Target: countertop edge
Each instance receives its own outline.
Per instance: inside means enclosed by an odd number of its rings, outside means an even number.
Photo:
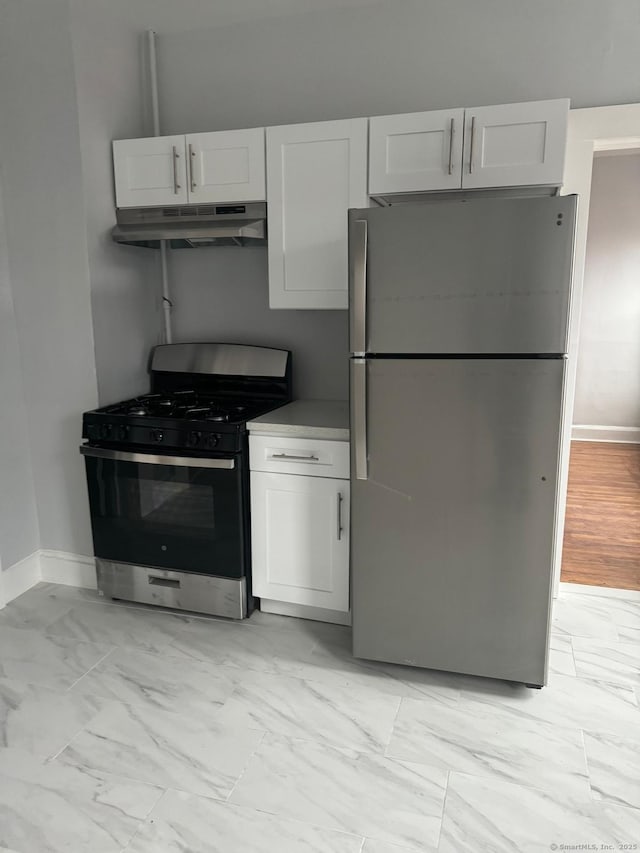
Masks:
[[[344,401],[316,400],[298,400],[288,404],[247,422],[247,428],[250,434],[268,435],[296,438],[306,438],[320,440],[349,441],[350,435],[348,420],[348,403]]]

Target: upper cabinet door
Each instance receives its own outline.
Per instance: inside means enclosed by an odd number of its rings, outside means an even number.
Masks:
[[[161,206],[187,203],[188,199],[184,136],[172,136],[144,138],[113,141],[116,200],[117,207]]]
[[[271,308],[346,309],[348,305],[348,247],[347,212],[350,207],[367,207],[367,118],[267,128],[267,152],[269,289]]]
[[[265,167],[264,128],[193,134],[186,135],[190,203],[265,201]]]
[[[562,184],[569,105],[569,99],[552,100],[483,107],[465,110],[465,131],[462,184],[463,188],[539,185],[558,185]]]
[[[373,196],[397,193],[453,189],[460,188],[463,139],[464,109],[455,109],[376,117],[370,118],[369,143],[369,194]]]

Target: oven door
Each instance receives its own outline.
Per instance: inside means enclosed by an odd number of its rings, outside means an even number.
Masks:
[[[157,455],[145,452],[133,452],[82,445],[80,451],[85,456],[95,556],[104,560],[192,572],[239,579],[246,573],[247,548],[247,515],[242,486],[245,473],[241,454],[225,458],[207,458]]]

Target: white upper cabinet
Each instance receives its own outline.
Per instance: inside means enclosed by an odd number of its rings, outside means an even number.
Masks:
[[[462,188],[471,188],[540,185],[558,185],[562,184],[569,106],[569,99],[552,100],[483,107],[465,110],[465,139],[462,176]]]
[[[371,117],[369,127],[369,194],[373,196],[391,193],[454,189],[460,188],[462,159],[464,115],[464,109],[456,109],[376,117]]]
[[[186,136],[186,142],[189,176],[189,202],[244,202],[265,200],[265,172],[264,127],[244,130],[193,134]]]
[[[369,195],[376,196],[391,194],[456,189],[542,185],[559,186],[562,182],[569,107],[568,99],[552,100],[483,107],[376,117],[370,119]]]
[[[121,140],[113,142],[116,203],[119,208],[199,203],[227,203],[265,200],[265,169],[264,128],[174,136]]]
[[[350,207],[368,207],[367,186],[367,118],[267,128],[268,251],[270,308],[346,309],[348,305],[348,251],[347,212]]]
[[[185,154],[185,136],[168,136],[114,141],[113,146],[116,200],[117,207],[133,207],[172,204],[184,204],[188,202],[186,161]]]

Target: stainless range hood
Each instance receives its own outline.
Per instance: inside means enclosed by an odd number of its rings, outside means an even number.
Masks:
[[[163,239],[172,248],[193,248],[213,246],[258,246],[266,244],[266,204],[262,203],[218,204],[117,209],[117,224],[112,230],[112,237],[115,242],[149,248],[159,248]]]

